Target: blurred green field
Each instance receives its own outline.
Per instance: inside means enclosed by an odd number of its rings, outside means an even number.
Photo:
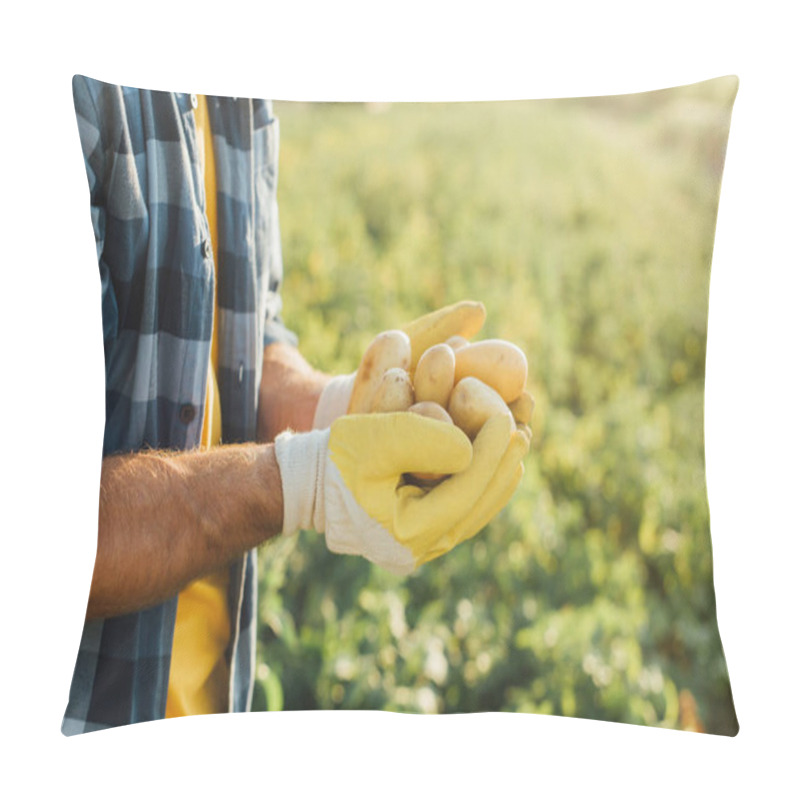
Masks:
[[[503,337],[520,345],[530,357],[529,387],[535,396],[534,441],[522,484],[508,508],[480,535],[406,579],[396,578],[358,558],[330,555],[320,537],[307,533],[265,546],[261,559],[259,648],[254,709],[379,709],[416,712],[524,711],[735,734],[738,728],[716,622],[703,447],[703,399],[709,276],[720,178],[736,79],[728,78],[673,90],[618,98],[493,103],[360,105],[275,103],[281,134],[279,201],[285,269],[284,316],[310,362],[329,372],[351,372],[374,334],[460,298],[480,299],[489,313],[482,337]]]

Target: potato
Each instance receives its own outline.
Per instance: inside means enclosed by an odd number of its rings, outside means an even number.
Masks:
[[[454,425],[452,418],[444,407],[437,403],[430,401],[417,401],[407,409],[409,412],[414,413]]]
[[[414,403],[414,390],[408,373],[404,368],[395,367],[387,370],[383,376],[374,397],[371,411],[375,413],[383,413],[405,411]]]
[[[455,351],[469,344],[469,341],[465,337],[458,335],[454,335],[447,339],[445,343],[449,346]]]
[[[494,389],[506,403],[515,401],[524,391],[527,380],[527,360],[522,350],[512,343],[498,339],[490,339],[466,345],[455,352],[455,383],[468,376],[476,378]]]
[[[399,330],[391,330],[379,334],[369,345],[362,359],[357,372],[347,413],[369,413],[373,407],[376,393],[386,371],[393,368],[409,369],[411,360],[411,344],[408,335]]]
[[[431,401],[445,408],[454,384],[455,366],[455,352],[446,344],[436,344],[425,351],[418,362],[414,375],[414,384],[416,402]]]
[[[487,420],[497,414],[507,414],[511,421],[515,424],[510,410],[497,391],[477,378],[468,376],[461,379],[455,386],[451,395],[448,407],[448,411],[453,421],[470,439],[474,439]]]
[[[440,405],[431,401],[422,401],[411,405],[408,409],[409,412],[414,413],[451,424],[454,423],[447,411]],[[409,483],[425,488],[431,488],[439,483],[448,476],[435,473],[409,473],[405,476]]]

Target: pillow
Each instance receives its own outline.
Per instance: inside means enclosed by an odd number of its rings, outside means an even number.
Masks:
[[[193,446],[202,426],[206,351],[189,343],[211,338],[195,306],[209,301],[214,269],[183,266],[212,262],[204,248],[216,246],[219,264],[254,257],[265,263],[271,279],[251,307],[233,308],[237,288],[220,273],[218,322],[223,336],[234,313],[264,313],[247,342],[229,346],[218,366],[225,442],[254,440],[256,419],[226,420],[224,411],[240,393],[257,393],[259,345],[296,342],[311,365],[330,373],[351,373],[374,334],[464,297],[483,301],[488,317],[479,338],[504,338],[528,354],[533,440],[523,479],[511,501],[478,536],[406,577],[395,576],[358,557],[331,554],[313,531],[273,539],[187,593],[137,607],[98,611],[85,626],[62,730],[68,734],[213,709],[203,698],[216,693],[230,710],[377,709],[417,713],[530,712],[732,735],[739,729],[716,617],[704,465],[703,400],[710,263],[728,129],[738,81],[732,77],[636,95],[535,101],[405,104],[268,102],[143,91],[75,77],[73,88],[89,182],[103,298],[107,396],[104,455]],[[159,181],[142,166],[200,144],[194,119],[204,112],[216,169],[213,189],[188,159]],[[180,356],[180,380],[162,373],[150,350],[156,330]],[[219,644],[192,651],[197,618],[203,618]],[[255,228],[228,225],[240,205],[257,208]],[[183,229],[204,231],[192,252],[183,252]],[[150,259],[153,268],[126,274],[119,265]],[[185,675],[180,699],[166,699],[178,671]],[[236,115],[249,115],[251,139],[241,140]],[[207,670],[188,675],[200,657],[212,659]],[[241,180],[246,151],[253,181]]]

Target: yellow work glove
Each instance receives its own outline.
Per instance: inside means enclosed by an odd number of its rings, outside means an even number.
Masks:
[[[412,372],[423,353],[432,345],[442,343],[454,336],[458,336],[469,339],[479,332],[485,320],[486,312],[482,302],[464,300],[437,310],[399,327],[409,338],[411,349],[410,368]],[[355,372],[350,374],[336,376],[327,384],[320,397],[315,414],[313,428],[318,429],[329,427],[334,420],[347,412],[356,376]]]
[[[402,413],[342,416],[329,429],[301,434],[283,433],[275,442],[284,495],[284,534],[306,527],[323,533],[330,551],[360,555],[397,574],[406,574],[478,533],[510,499],[523,474],[522,460],[529,447],[528,437],[514,426],[508,414],[490,418],[472,443],[457,427],[414,414]],[[451,475],[433,489],[424,489],[405,481],[405,473],[432,472]]]

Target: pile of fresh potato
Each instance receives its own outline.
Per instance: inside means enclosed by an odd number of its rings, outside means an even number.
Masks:
[[[453,336],[445,342],[431,345],[424,351],[413,369],[411,344],[408,335],[400,330],[390,330],[378,335],[368,347],[356,375],[348,413],[380,413],[409,411],[456,425],[471,439],[475,438],[486,420],[496,414],[508,414],[514,422],[526,425],[532,415],[533,397],[525,390],[528,369],[526,356],[519,347],[505,340],[491,339],[472,343],[460,336]],[[446,476],[416,474],[412,477],[421,485],[432,485]]]

